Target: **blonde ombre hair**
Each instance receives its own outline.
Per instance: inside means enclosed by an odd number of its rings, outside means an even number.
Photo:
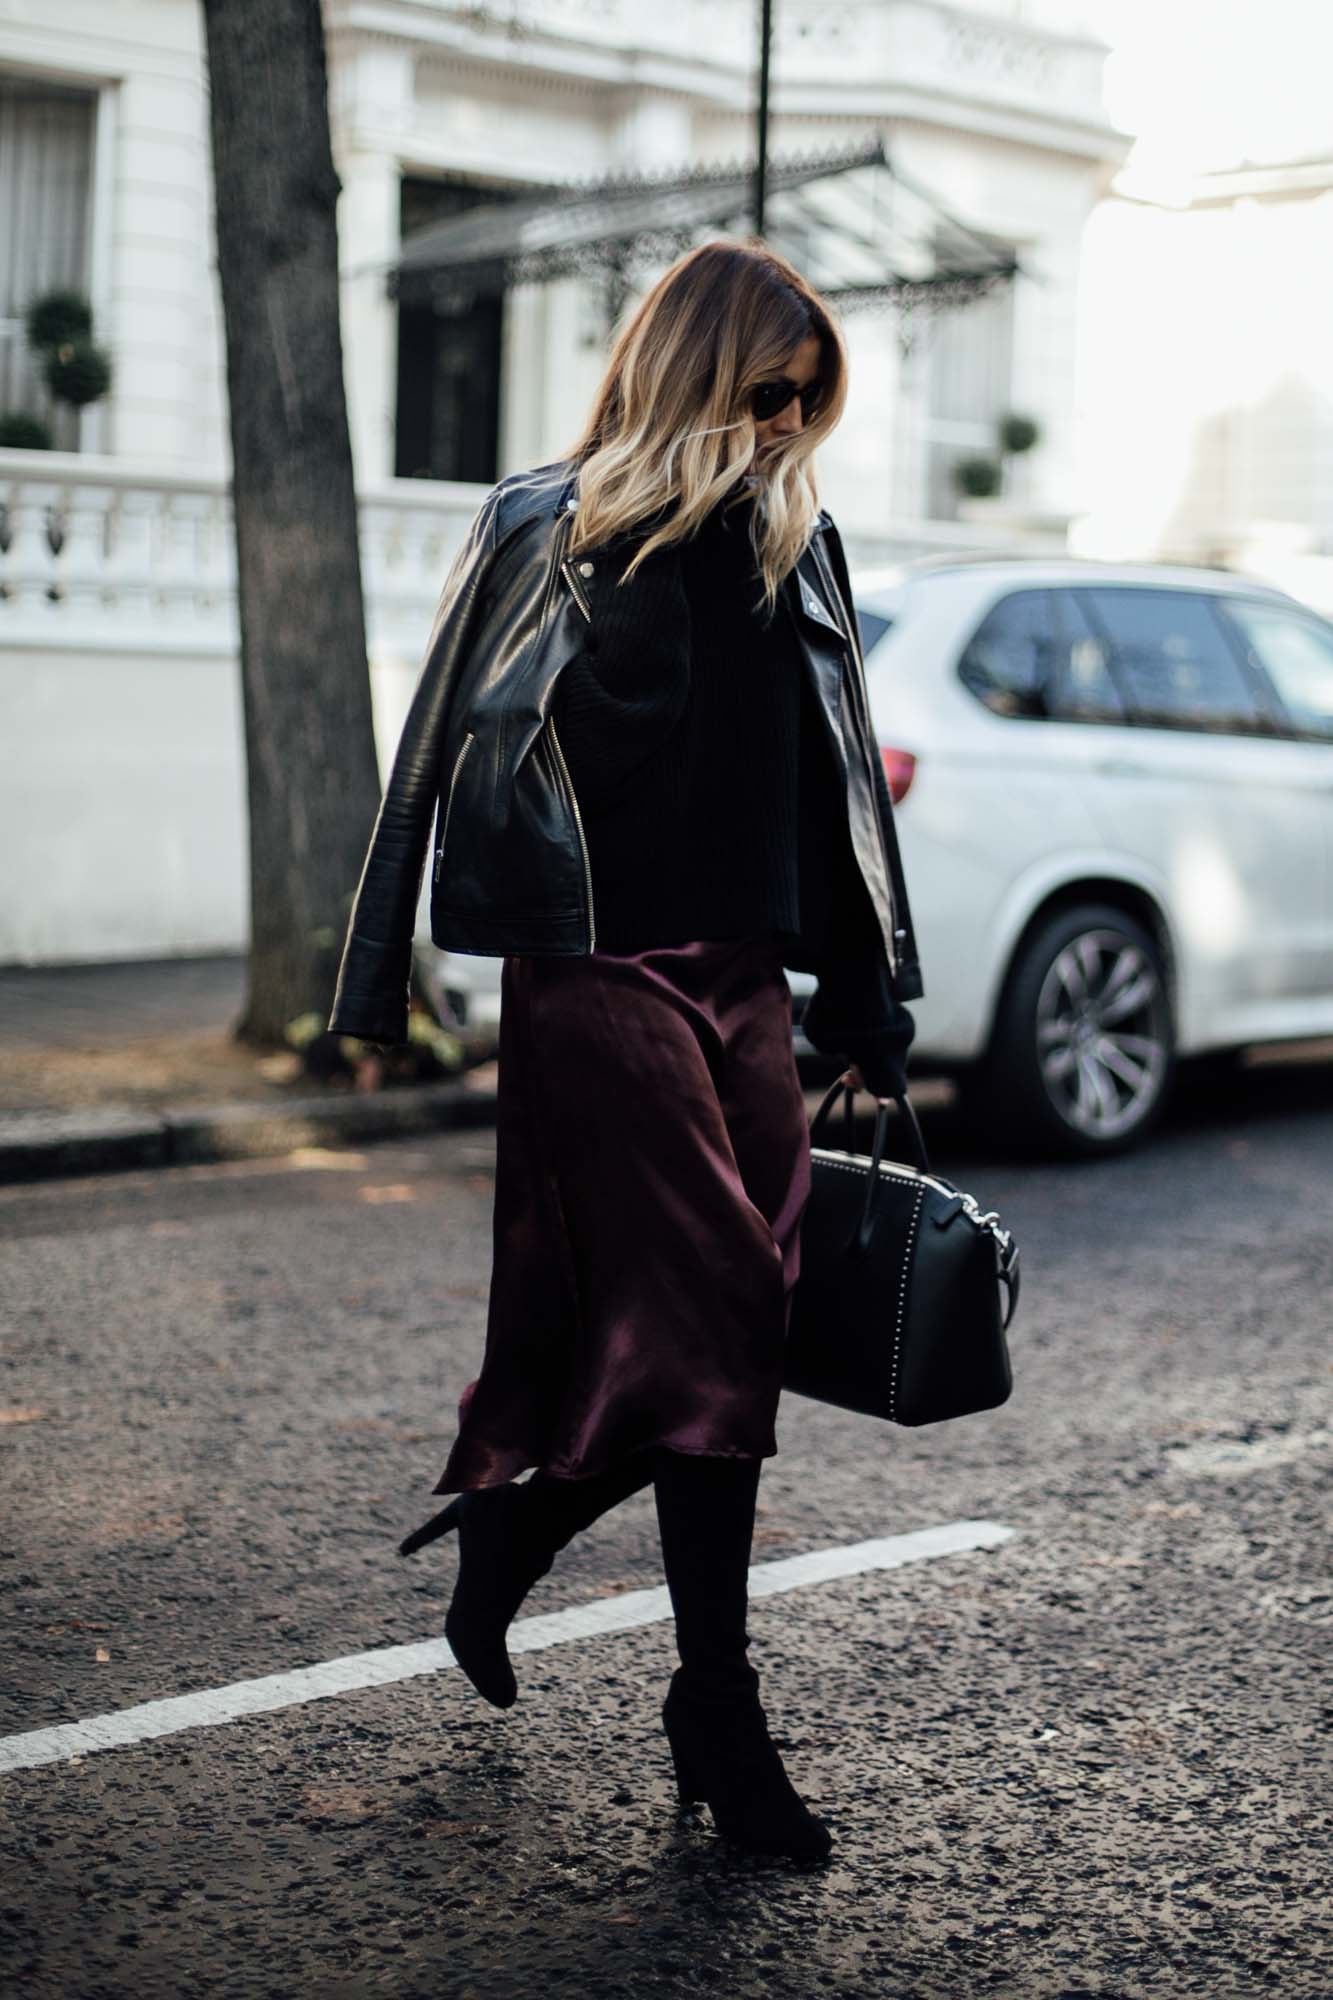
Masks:
[[[712,240],[686,253],[658,278],[618,334],[583,432],[565,455],[577,463],[579,501],[568,546],[571,554],[598,547],[660,512],[668,513],[624,570],[627,578],[652,551],[690,538],[715,505],[754,494],[749,533],[764,588],[761,602],[771,617],[779,585],[809,541],[819,509],[812,456],[841,418],[846,398],[846,350],[832,313],[792,264],[756,238]],[[794,349],[813,333],[820,345],[818,406],[800,432],[775,439],[761,472],[747,470],[757,440],[749,393],[760,383],[781,374]]]

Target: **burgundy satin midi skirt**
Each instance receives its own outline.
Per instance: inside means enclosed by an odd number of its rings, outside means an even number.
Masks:
[[[790,997],[777,937],[770,933],[616,953],[507,957],[502,967],[493,1263],[483,1363],[460,1399],[458,1434],[435,1493],[501,1484],[531,1465],[571,1479],[598,1473],[628,1453],[659,1444],[697,1455],[773,1456],[786,1334],[800,1261],[800,1226],[811,1185],[809,1129],[793,1048]]]

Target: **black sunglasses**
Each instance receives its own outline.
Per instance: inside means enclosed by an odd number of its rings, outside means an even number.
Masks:
[[[822,391],[822,384],[816,379],[800,388],[788,378],[783,377],[757,385],[751,393],[750,403],[753,416],[759,421],[768,421],[780,414],[787,407],[794,396],[799,396],[803,422],[808,422],[818,407]]]

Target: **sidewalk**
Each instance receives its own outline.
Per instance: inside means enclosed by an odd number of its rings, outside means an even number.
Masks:
[[[483,1059],[456,1078],[361,1088],[344,1076],[321,1083],[305,1073],[294,1051],[250,1051],[229,1032],[244,1003],[245,959],[229,956],[0,971],[0,1183],[115,1169],[277,1155],[306,1146],[411,1134],[452,1126],[494,1123],[498,1065]],[[812,1112],[834,1072],[827,1061],[807,1054],[799,1062]],[[917,1108],[949,1098],[948,1084],[912,1084]],[[495,1031],[479,1027],[477,1053],[489,1057]]]
[[[481,1064],[460,1078],[363,1090],[344,1078],[316,1084],[292,1052],[255,1052],[234,1041],[229,1030],[244,1004],[245,959],[232,956],[64,967],[0,968],[0,1181],[131,1166],[268,1154],[332,1138],[366,1138],[451,1124],[485,1122],[494,1116],[494,1063]]]

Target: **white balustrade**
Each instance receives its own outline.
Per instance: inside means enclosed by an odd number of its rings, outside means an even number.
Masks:
[[[68,492],[63,513],[66,539],[58,560],[60,601],[72,626],[95,630],[103,612],[106,582],[109,515],[115,498],[113,488],[78,485]],[[6,630],[4,615],[0,610],[0,631]]]
[[[129,629],[146,627],[154,623],[158,605],[155,583],[155,522],[168,502],[167,494],[130,486],[119,489],[109,519],[109,544],[107,558],[109,601]]]
[[[153,568],[156,610],[164,625],[181,635],[193,629],[197,564],[195,507],[200,497],[177,492],[167,496],[156,521],[157,545]]]
[[[230,495],[223,481],[83,455],[0,451],[0,647],[101,651],[230,654],[237,649],[234,546]],[[448,564],[484,497],[485,486],[403,480],[362,494],[359,505],[361,555],[371,647],[408,661],[423,650]]]
[[[238,646],[231,501],[224,482],[82,455],[0,452],[0,647],[199,656],[235,655]],[[360,546],[369,647],[373,657],[412,666],[422,657],[448,568],[488,489],[482,485],[398,479],[360,493]],[[986,549],[1025,533],[1024,524],[1011,520],[997,524],[903,522],[886,535],[862,536],[849,524],[844,532],[853,560],[874,563],[941,549]],[[1025,532],[1033,546],[1052,546],[1030,523]]]
[[[123,461],[83,455],[0,451],[0,504],[7,531],[0,535],[0,644],[9,649],[54,646],[66,650],[234,650],[233,563],[227,497],[222,481],[184,477]]]
[[[51,511],[57,491],[49,482],[33,480],[19,490],[0,493],[5,515],[5,550],[1,575],[5,591],[5,610],[12,606],[16,618],[30,620],[36,629],[46,629],[57,558],[53,545]]]

